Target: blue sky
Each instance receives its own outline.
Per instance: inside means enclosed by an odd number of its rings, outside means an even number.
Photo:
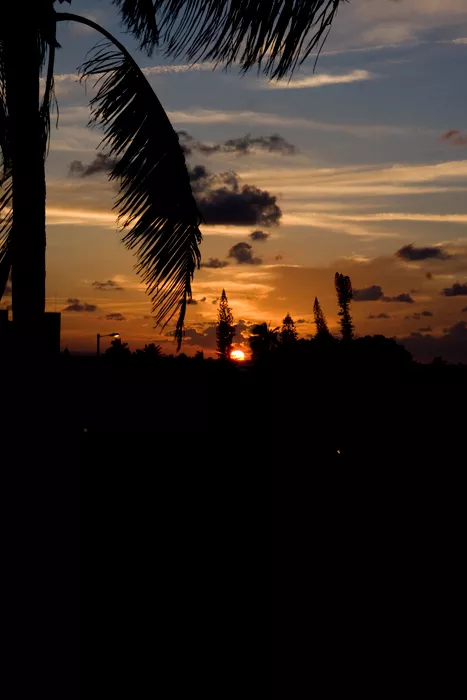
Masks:
[[[445,296],[441,290],[467,283],[467,86],[467,3],[463,0],[352,0],[339,12],[314,74],[312,56],[288,82],[276,85],[253,72],[241,77],[236,66],[225,72],[200,62],[188,71],[182,58],[171,62],[156,53],[150,58],[138,51],[132,38],[120,32],[117,14],[109,0],[90,2],[73,0],[70,10],[101,23],[132,50],[177,130],[187,130],[196,140],[212,145],[250,133],[255,138],[278,134],[299,151],[293,156],[257,149],[245,157],[223,152],[208,157],[196,152],[189,159],[190,166],[202,164],[215,174],[235,170],[243,184],[253,185],[275,196],[283,214],[279,225],[264,230],[270,235],[265,242],[253,243],[248,236],[256,226],[205,226],[202,259],[217,258],[231,264],[219,269],[204,268],[195,276],[194,295],[199,302],[189,309],[186,351],[212,350],[217,298],[224,286],[245,337],[250,323],[266,320],[276,326],[288,311],[298,320],[303,337],[314,331],[311,319],[313,299],[318,295],[332,327],[337,330],[337,312],[333,287],[334,271],[350,274],[355,288],[381,286],[386,298],[409,293],[414,303],[378,300],[352,304],[358,333],[381,333],[407,339],[408,346],[420,355],[448,346],[450,330],[467,321],[467,295]],[[70,161],[92,162],[100,133],[86,130],[88,96],[72,75],[97,37],[86,27],[61,24],[58,38],[61,44],[56,66],[60,122],[52,137],[48,169],[48,308],[61,310],[71,297],[98,307],[95,313],[63,312],[63,343],[71,349],[91,348],[96,332],[112,331],[108,314],[121,314],[118,329],[134,349],[148,342],[161,342],[167,351],[174,351],[169,337],[152,328],[150,303],[133,269],[134,259],[119,241],[111,208],[114,191],[102,173],[82,180],[68,176]],[[227,253],[238,242],[249,242],[260,264],[238,264]],[[442,252],[399,256],[394,253],[409,244]],[[114,280],[125,291],[97,291],[92,282]],[[453,353],[466,352],[467,339],[461,335]],[[416,316],[426,310],[432,314],[427,325]],[[241,333],[236,334],[238,344],[245,343]],[[390,318],[371,318],[383,313]]]

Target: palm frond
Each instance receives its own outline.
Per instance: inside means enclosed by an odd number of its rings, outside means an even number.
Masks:
[[[13,193],[11,172],[7,174],[6,180],[0,181],[0,185],[2,188],[2,192],[0,196],[0,301],[4,295],[11,268],[11,258],[12,238],[13,218],[12,201]]]
[[[146,50],[150,56],[154,47],[158,42],[159,37],[153,0],[113,0],[113,3],[119,8],[123,23],[129,30],[140,42],[140,48]]]
[[[52,105],[55,105],[57,112],[57,124],[58,122],[58,103],[55,95],[54,82],[55,47],[54,43],[50,43],[48,47],[47,66],[47,71],[44,92],[40,109],[40,115],[42,127],[42,131],[44,142],[44,156],[47,155],[50,142],[50,115]]]
[[[0,38],[0,301],[4,294],[11,267],[11,236],[13,219],[12,206],[11,152],[8,131],[8,115],[6,95],[6,85],[3,47],[3,43]]]
[[[167,43],[166,55],[173,57],[186,55],[189,60],[208,60],[228,65],[238,61],[244,73],[256,64],[259,70],[273,78],[280,78],[293,71],[297,65],[303,62],[315,47],[320,47],[326,38],[339,6],[348,0],[226,0],[222,2],[218,0],[154,0],[154,7],[162,40]]]
[[[8,114],[6,92],[6,80],[4,60],[4,47],[2,39],[0,37],[0,169],[0,184],[2,183],[10,166],[11,160],[10,144],[8,134]]]
[[[202,240],[199,225],[202,220],[193,197],[184,156],[177,136],[164,110],[147,80],[131,57],[106,43],[97,46],[80,69],[82,80],[95,76],[99,91],[92,100],[90,125],[103,126],[104,137],[100,145],[116,163],[110,175],[110,180],[117,180],[120,185],[115,206],[124,235],[123,241],[127,248],[136,251],[137,261],[136,269],[142,276],[152,300],[155,325],[164,327],[178,310],[179,314],[175,333],[180,348],[187,302],[191,297],[191,280],[200,263],[199,244]]]

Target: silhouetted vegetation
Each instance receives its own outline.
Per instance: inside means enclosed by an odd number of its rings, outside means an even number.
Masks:
[[[353,339],[354,333],[354,327],[350,313],[350,303],[352,299],[352,287],[350,277],[336,272],[335,277],[335,285],[340,311],[339,311],[342,339],[347,342]]]
[[[249,340],[250,347],[252,352],[253,359],[257,361],[266,358],[270,352],[278,347],[279,343],[279,327],[272,329],[271,326],[265,323],[261,323],[253,326]]]
[[[280,342],[282,346],[286,346],[297,341],[298,339],[298,333],[294,322],[289,313],[283,320],[281,329],[280,334]]]
[[[218,319],[216,329],[217,350],[220,358],[224,360],[230,359],[230,355],[232,350],[232,343],[236,330],[233,324],[233,315],[224,289],[223,288],[219,304],[218,313]]]
[[[321,308],[319,301],[317,297],[315,297],[313,308],[314,317],[314,321],[316,328],[316,339],[323,341],[324,340],[328,341],[332,339],[331,333],[330,333],[324,313]]]

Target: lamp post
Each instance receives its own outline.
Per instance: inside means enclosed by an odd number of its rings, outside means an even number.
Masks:
[[[101,356],[100,355],[100,339],[103,337],[107,337],[118,338],[121,336],[117,333],[103,334],[102,335],[98,333],[97,336],[97,357]]]

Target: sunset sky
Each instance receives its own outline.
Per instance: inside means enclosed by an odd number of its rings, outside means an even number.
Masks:
[[[314,73],[312,57],[288,82],[272,83],[253,72],[241,78],[235,66],[227,72],[202,63],[190,68],[180,60],[169,63],[156,53],[149,60],[119,28],[116,12],[109,0],[73,0],[71,11],[89,16],[120,37],[146,72],[153,87],[187,148],[189,168],[201,165],[220,177],[196,180],[206,207],[201,250],[204,267],[196,273],[193,286],[195,303],[188,310],[184,352],[214,351],[217,301],[224,287],[238,325],[237,345],[244,343],[250,324],[265,321],[277,326],[289,311],[303,338],[313,332],[312,311],[314,297],[318,296],[332,330],[337,333],[338,319],[333,281],[336,270],[350,276],[356,293],[352,311],[358,335],[381,333],[400,338],[417,357],[428,359],[441,354],[454,361],[467,358],[467,9],[466,0],[354,0],[341,8]],[[112,206],[115,189],[103,171],[87,175],[86,167],[94,161],[101,134],[86,128],[91,91],[76,82],[76,68],[99,38],[90,29],[61,23],[58,37],[57,94],[60,110],[58,130],[53,130],[48,166],[47,251],[47,310],[62,311],[62,346],[76,352],[94,349],[96,333],[119,332],[133,350],[150,342],[161,344],[166,353],[175,351],[170,328],[154,331],[150,301],[133,269],[135,258],[121,243]],[[250,135],[249,142],[230,141]]]

